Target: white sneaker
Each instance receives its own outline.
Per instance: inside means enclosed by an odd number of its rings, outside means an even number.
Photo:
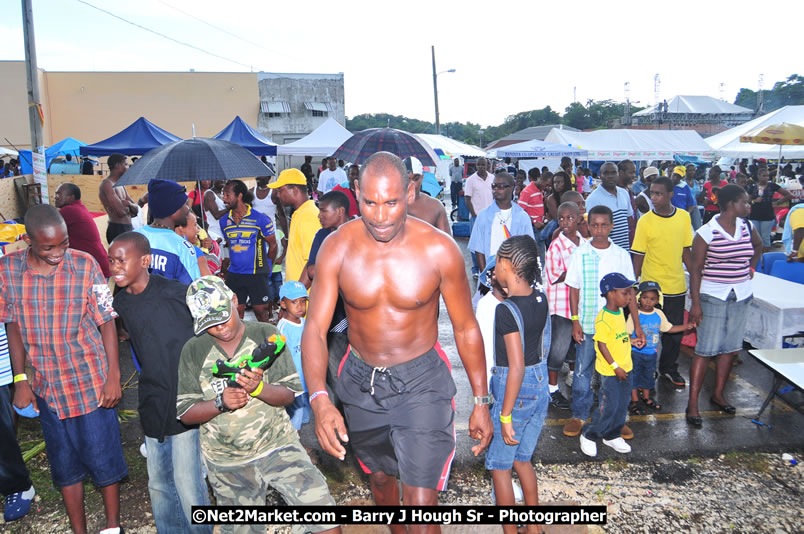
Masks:
[[[569,371],[566,376],[565,379],[565,383],[568,387],[572,387],[574,373],[573,371]]]
[[[597,453],[597,449],[596,442],[585,438],[583,434],[580,434],[580,443],[581,451],[588,456],[595,457]]]
[[[602,440],[603,444],[613,449],[619,453],[627,453],[631,452],[631,447],[622,437],[618,437],[612,440]]]

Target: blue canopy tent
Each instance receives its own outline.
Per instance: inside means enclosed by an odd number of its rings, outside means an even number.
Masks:
[[[142,155],[155,148],[174,141],[179,141],[180,138],[158,127],[143,117],[141,117],[125,129],[109,138],[94,144],[81,147],[80,152],[82,156],[89,155],[106,156],[116,153],[128,155]]]
[[[68,137],[47,148],[45,152],[46,158],[46,167],[49,168],[52,160],[59,156],[70,154],[77,160],[80,153],[80,147],[86,146],[86,143],[71,137]],[[30,150],[21,150],[19,153],[19,158],[22,174],[32,174],[32,159]]]
[[[277,156],[277,145],[258,132],[244,121],[237,115],[235,119],[213,138],[228,141],[239,145],[245,148],[257,156]]]

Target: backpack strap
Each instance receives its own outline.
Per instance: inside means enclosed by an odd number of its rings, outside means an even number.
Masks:
[[[515,320],[521,339],[523,355],[524,357],[525,349],[524,319],[520,310],[513,301],[506,299],[500,303],[508,308]],[[551,339],[551,323],[549,315],[545,319],[545,325],[541,333],[540,340],[540,344],[542,347],[542,354],[541,361],[545,361],[550,349]],[[495,335],[495,344],[496,342],[496,313],[495,316],[495,323],[494,327]],[[496,357],[497,351],[495,345],[495,366],[498,362]]]

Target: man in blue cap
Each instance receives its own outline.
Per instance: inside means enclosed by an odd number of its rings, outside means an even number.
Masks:
[[[147,237],[151,247],[151,272],[188,285],[201,276],[194,246],[174,232],[175,226],[186,226],[186,220],[191,208],[187,204],[188,197],[184,187],[173,181],[154,179],[148,183],[148,199],[149,209],[154,218],[151,224],[136,230]]]

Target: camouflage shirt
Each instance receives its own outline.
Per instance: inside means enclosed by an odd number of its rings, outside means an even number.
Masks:
[[[298,441],[297,432],[293,429],[284,407],[271,406],[258,399],[250,399],[245,406],[233,412],[224,412],[200,426],[200,438],[203,455],[217,465],[239,465],[264,456],[277,449]],[[181,417],[197,402],[214,399],[225,387],[226,379],[213,377],[212,368],[217,359],[228,359],[227,355],[220,347],[213,336],[206,332],[186,342],[182,350],[178,373],[177,417]],[[285,348],[272,367],[265,372],[263,379],[265,383],[285,386],[297,393],[303,390],[289,350]],[[250,353],[268,336],[279,333],[274,326],[266,323],[246,322],[244,334],[235,354]]]

